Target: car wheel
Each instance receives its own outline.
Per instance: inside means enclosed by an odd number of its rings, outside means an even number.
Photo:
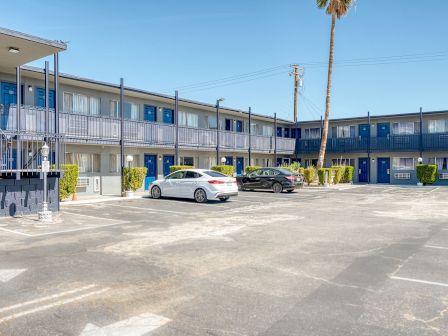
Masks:
[[[230,197],[222,197],[218,199],[223,202],[224,202],[230,199],[228,198]]]
[[[281,193],[283,190],[283,188],[281,184],[277,182],[272,185],[272,189],[274,193]]]
[[[153,186],[151,189],[151,195],[153,199],[159,199],[161,196],[161,191],[160,187],[156,186]]]
[[[207,196],[206,192],[202,189],[197,189],[194,194],[194,200],[198,203],[203,203],[207,202]]]

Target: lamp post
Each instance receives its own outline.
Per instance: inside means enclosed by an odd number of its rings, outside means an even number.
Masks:
[[[133,155],[127,155],[126,157],[126,161],[128,164],[128,190],[125,191],[126,195],[126,197],[130,197],[134,194],[133,193],[130,189],[131,181],[131,162],[133,162]]]
[[[221,158],[221,162],[224,166],[226,163],[226,158],[224,157]]]
[[[224,101],[226,99],[222,98],[218,98],[216,104],[216,121],[217,125],[216,128],[217,132],[216,149],[216,155],[217,165],[219,165],[219,143],[219,116],[220,102]]]
[[[46,142],[45,142],[41,149],[41,153],[43,157],[42,160],[41,170],[43,174],[43,200],[42,211],[38,213],[38,218],[40,222],[45,222],[47,223],[52,222],[52,213],[49,209],[48,211],[47,188],[47,174],[49,171],[50,166],[49,163],[48,158],[49,152],[49,148]]]

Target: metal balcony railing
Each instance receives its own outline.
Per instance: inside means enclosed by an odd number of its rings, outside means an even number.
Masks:
[[[60,134],[72,141],[80,140],[90,142],[119,142],[121,134],[121,119],[98,115],[89,115],[60,112],[59,117],[59,124]],[[123,139],[128,143],[174,147],[176,138],[176,127],[171,124],[164,124],[133,120],[124,120]],[[180,126],[178,134],[178,143],[180,147],[212,149],[216,148],[217,142],[217,130],[186,127]],[[21,106],[21,123],[20,132],[28,134],[44,135],[45,131],[45,109],[32,106]],[[220,148],[226,150],[245,151],[249,150],[249,137],[247,133],[223,131],[219,131],[219,142]],[[16,116],[17,110],[15,104],[8,107],[0,107],[0,128],[6,132],[13,133],[18,133]],[[251,135],[251,142],[252,150],[262,152],[273,152],[275,144],[274,136]],[[293,154],[295,149],[295,139],[277,137],[277,153]],[[55,115],[54,110],[49,110],[49,134],[54,134],[54,121]]]

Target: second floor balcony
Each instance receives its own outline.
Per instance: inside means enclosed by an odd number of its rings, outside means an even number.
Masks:
[[[59,132],[67,141],[85,143],[118,144],[121,136],[121,120],[116,118],[68,113],[59,113]],[[251,135],[249,140],[249,133],[223,131],[219,130],[219,147],[224,150],[248,151],[250,141],[252,152],[273,153],[276,148],[277,153],[293,154],[295,149],[295,139],[278,137],[276,142],[274,136]],[[176,140],[176,126],[171,124],[163,124],[150,122],[130,120],[124,120],[123,139],[128,145],[143,146],[174,147]],[[216,149],[218,133],[215,129],[204,129],[179,126],[178,131],[178,144],[180,148]],[[45,110],[32,106],[21,106],[20,132],[28,134],[43,135],[45,131]],[[3,131],[12,133],[17,132],[17,108],[12,105],[8,107],[0,107],[0,127]],[[51,109],[48,116],[48,134],[55,134],[55,112]]]
[[[381,137],[372,137],[369,139],[365,137],[337,138],[328,138],[326,149],[328,153],[366,153],[370,149],[371,152],[399,152],[420,151],[420,147],[424,151],[448,151],[448,133],[435,133],[431,134],[421,134],[396,135]],[[297,148],[299,154],[314,154],[319,152],[321,140],[320,138],[317,139],[301,139],[298,141]]]

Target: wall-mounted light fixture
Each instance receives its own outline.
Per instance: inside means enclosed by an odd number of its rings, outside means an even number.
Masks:
[[[9,47],[9,52],[15,54],[19,53],[20,51],[20,49],[15,47]]]
[[[31,92],[33,91],[33,86],[32,85],[28,85],[28,91]]]

